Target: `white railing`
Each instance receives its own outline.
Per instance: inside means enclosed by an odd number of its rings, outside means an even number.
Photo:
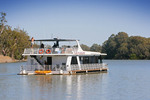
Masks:
[[[103,63],[101,64],[81,64],[81,69],[79,69],[79,65],[75,64],[76,65],[71,65],[71,70],[87,70],[96,69],[107,68],[107,64]]]
[[[31,71],[42,70],[47,70],[51,69],[51,66],[47,65],[42,65],[44,66],[40,65],[24,65],[26,66],[21,66],[21,71],[23,69],[27,71]]]
[[[46,70],[57,71],[63,70],[64,72],[66,69],[66,65],[25,65],[27,66],[22,66],[21,65],[20,70],[33,71],[38,71],[38,70],[42,71]]]
[[[51,65],[53,66],[52,71],[60,71],[61,70],[66,71],[66,65]]]
[[[75,54],[77,52],[77,48],[71,47],[73,48],[27,48],[24,50],[24,54]]]

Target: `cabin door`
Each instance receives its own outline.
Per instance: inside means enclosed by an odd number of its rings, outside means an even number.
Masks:
[[[52,65],[52,57],[47,57],[47,63],[48,65]]]

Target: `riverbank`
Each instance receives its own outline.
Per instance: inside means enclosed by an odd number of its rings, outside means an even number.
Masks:
[[[7,63],[20,62],[27,61],[25,60],[17,60],[10,58],[12,57],[0,55],[0,63]]]

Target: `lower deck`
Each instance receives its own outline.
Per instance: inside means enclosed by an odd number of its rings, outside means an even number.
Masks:
[[[107,64],[103,63],[97,63],[95,64],[80,64],[80,66],[77,64],[71,64],[70,66],[62,65],[43,65],[45,66],[37,65],[33,65],[23,66],[21,67],[19,75],[30,75],[32,74],[37,75],[45,75],[49,74],[58,75],[63,75],[61,74],[66,75],[72,74],[83,73],[98,72],[108,71]]]
[[[70,74],[75,74],[82,73],[86,73],[99,72],[107,72],[108,68],[102,68],[98,69],[94,69],[84,70],[76,70],[70,71]]]
[[[72,75],[85,73],[84,74],[90,73],[101,72],[107,72],[108,70],[108,68],[106,68],[102,67],[104,68],[92,69],[88,69],[84,70],[86,69],[81,70],[77,70],[67,71],[59,70],[61,71],[53,71],[49,70],[45,71],[27,71],[23,73],[19,73],[18,75]]]
[[[39,75],[45,75],[49,74],[58,75],[64,74],[63,75],[67,74],[66,75],[72,74],[83,73],[97,72],[108,71],[107,64],[106,64],[102,62],[101,55],[96,55],[98,56],[92,55],[80,56],[76,55],[72,56],[46,56],[30,55],[32,56],[28,56],[28,58],[27,65],[23,66],[21,66],[21,69],[19,75],[32,75],[30,74]]]

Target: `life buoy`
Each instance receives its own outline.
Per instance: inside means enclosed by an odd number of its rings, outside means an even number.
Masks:
[[[39,54],[41,54],[45,52],[43,51],[45,50],[41,49],[39,50]]]
[[[50,48],[49,50],[48,48],[46,51],[47,54],[50,54],[51,52]]]

